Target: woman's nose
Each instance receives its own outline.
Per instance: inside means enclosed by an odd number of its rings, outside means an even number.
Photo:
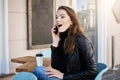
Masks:
[[[60,22],[60,19],[59,16],[56,20],[56,22]]]

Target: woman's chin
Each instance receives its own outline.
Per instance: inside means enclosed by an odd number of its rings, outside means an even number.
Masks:
[[[65,31],[66,30],[59,29],[59,33],[61,33]]]

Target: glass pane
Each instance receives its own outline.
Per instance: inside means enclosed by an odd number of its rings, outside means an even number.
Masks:
[[[96,3],[95,5],[96,1],[94,0],[77,0],[77,12],[79,20],[86,33],[91,39],[93,43],[93,44],[95,47],[95,54],[97,60],[97,33],[96,18]]]

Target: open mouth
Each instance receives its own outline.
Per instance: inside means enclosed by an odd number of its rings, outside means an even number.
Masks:
[[[59,25],[57,26],[60,27],[63,25],[61,24]]]

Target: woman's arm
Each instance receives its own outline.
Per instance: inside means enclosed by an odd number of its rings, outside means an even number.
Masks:
[[[80,38],[77,40],[77,43],[79,51],[80,57],[81,55],[83,59],[82,63],[84,60],[84,64],[82,64],[86,67],[82,72],[70,73],[64,73],[64,77],[62,78],[65,80],[94,80],[95,75],[96,77],[97,71],[97,67],[95,59],[93,52],[94,51],[92,43],[87,39],[84,37]]]
[[[59,67],[58,65],[59,63],[60,58],[59,60],[59,54],[60,54],[58,50],[59,50],[58,47],[55,47],[51,45],[51,66],[56,69],[60,68]]]

